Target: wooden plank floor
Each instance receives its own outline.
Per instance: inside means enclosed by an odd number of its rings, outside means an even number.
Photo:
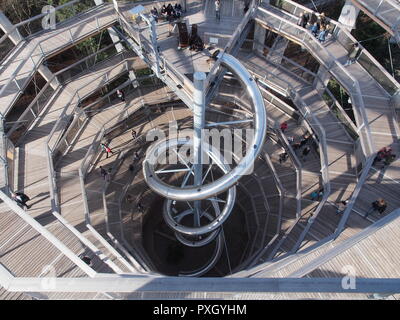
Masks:
[[[17,50],[4,61],[0,70],[0,90],[8,81],[12,76],[14,72],[18,71],[15,78],[21,88],[25,88],[40,65],[42,57],[42,49],[45,56],[50,56],[84,39],[100,32],[100,31],[116,22],[116,16],[111,5],[107,5],[104,7],[98,8],[94,10],[60,24],[56,30],[51,30],[39,35],[39,36],[27,41],[22,50]],[[6,89],[0,99],[0,112],[4,115],[18,95],[18,85],[13,81]],[[36,50],[29,56],[28,56],[32,49]],[[40,47],[36,46],[40,43]]]
[[[267,61],[265,58],[254,53],[247,54],[243,53],[238,55],[241,62],[257,76],[262,79],[265,74],[265,71],[269,71],[267,75],[268,81],[272,82],[277,86],[283,86],[283,91],[287,88],[289,84],[298,91],[307,106],[314,114],[326,131],[327,145],[328,170],[332,187],[332,193],[329,199],[334,202],[348,199],[353,191],[356,183],[356,165],[353,142],[348,135],[345,129],[339,122],[329,109],[325,102],[315,89],[310,88],[307,83],[290,73],[285,69]],[[320,216],[315,221],[315,230],[324,230],[321,226],[322,221],[329,219],[327,223],[330,227],[323,232],[319,232],[319,237],[315,237],[316,231],[310,231],[310,237],[305,237],[306,245],[302,247],[303,249],[333,232],[340,218],[334,214],[335,210],[331,205],[325,205]],[[311,126],[317,125],[312,123]],[[292,231],[296,233],[296,229]],[[290,237],[287,241],[291,241]],[[309,160],[303,162],[307,163]],[[305,226],[298,226],[302,228]]]
[[[221,8],[221,21],[217,23],[215,16],[214,1],[191,0],[187,2],[188,9],[187,13],[183,15],[189,26],[197,23],[198,29],[198,33],[205,44],[206,48],[210,45],[210,38],[217,39],[218,43],[212,47],[216,48],[223,49],[230,39],[243,17],[243,14],[239,14],[243,9],[243,2],[236,0],[223,1]],[[170,26],[160,21],[157,27],[158,42],[161,54],[181,73],[189,76],[197,71],[210,72],[210,67],[207,61],[212,54],[206,49],[201,52],[190,51],[189,48],[178,50],[178,41],[177,34],[170,35]],[[149,11],[152,6],[145,6]],[[191,31],[189,27],[189,36]],[[205,11],[203,10],[205,5]]]

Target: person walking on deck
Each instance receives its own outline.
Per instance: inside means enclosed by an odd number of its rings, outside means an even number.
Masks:
[[[131,133],[133,139],[136,140],[137,136],[137,132],[134,130],[132,130]]]
[[[285,152],[284,152],[280,154],[279,157],[279,163],[281,164],[286,162],[288,158],[288,154]]]
[[[220,9],[221,5],[220,0],[216,0],[215,3],[216,19],[218,21],[220,21]]]
[[[140,156],[138,152],[136,151],[133,156],[133,162],[135,163],[140,160]]]
[[[302,160],[305,161],[305,159],[310,152],[311,151],[310,147],[306,146],[303,150],[302,155]]]
[[[138,202],[137,205],[137,210],[141,213],[143,214],[145,209],[144,208],[142,204],[140,203],[142,202]]]
[[[117,97],[122,101],[120,102],[124,102],[126,101],[125,99],[125,95],[121,90],[117,90]]]
[[[107,175],[107,171],[101,166],[100,167],[100,173],[104,180],[106,180]]]
[[[21,192],[14,192],[16,193],[12,193],[12,199],[15,201],[24,208],[25,207],[27,208],[25,209],[30,209],[31,206],[27,205],[27,203],[30,199],[27,195]]]
[[[103,152],[106,152],[106,156],[107,160],[110,154],[114,155],[113,154],[115,153],[111,150],[111,148],[107,146],[103,143],[101,145]]]
[[[318,194],[318,192],[314,191],[313,191],[310,196],[312,201],[317,201],[319,197]]]
[[[342,214],[345,210],[348,203],[348,200],[343,200],[345,201],[341,201],[337,203],[337,207],[336,214]]]
[[[371,207],[369,211],[368,210],[364,217],[365,218],[367,218],[368,215],[376,211],[378,211],[379,215],[380,215],[385,211],[387,207],[387,203],[386,202],[383,198],[379,198],[379,199],[371,203]]]
[[[355,62],[360,51],[360,47],[359,47],[358,43],[355,43],[350,51],[348,55],[348,59],[345,65],[346,66],[353,64]]]
[[[92,260],[89,256],[85,255],[83,256],[80,257],[80,258],[83,262],[89,266],[92,266]]]
[[[280,128],[282,132],[283,134],[288,127],[288,124],[286,122],[282,122],[284,123],[281,123]]]

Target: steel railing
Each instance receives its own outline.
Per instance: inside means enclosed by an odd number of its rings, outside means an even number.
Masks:
[[[400,85],[378,61],[359,43],[359,46],[361,50],[358,59],[359,64],[374,78],[387,93],[391,96],[400,89]],[[343,46],[347,53],[352,49],[353,44],[358,43],[358,42],[349,31],[348,29],[338,22],[327,17],[327,21],[334,27],[330,31],[335,39]],[[290,0],[271,0],[271,5],[275,6],[299,18],[299,14],[305,11],[312,14],[316,14],[314,11],[308,8]]]
[[[320,203],[315,210],[312,217],[308,220],[307,227],[306,226],[307,231],[317,217],[319,213],[322,209],[326,202],[331,192],[329,176],[329,167],[326,138],[325,131],[320,123],[316,118],[302,99],[298,92],[289,83],[278,80],[277,82],[281,82],[283,84],[279,85],[287,92],[287,96],[291,98],[294,103],[299,107],[299,110],[304,118],[309,124],[312,128],[317,138],[318,143],[320,152],[321,170],[324,191],[324,195]],[[258,74],[248,68],[249,72],[253,73],[259,82],[263,82],[262,78],[260,79]],[[264,77],[276,78],[276,76],[264,70],[268,75]],[[300,222],[301,217],[298,217],[294,225]]]
[[[256,18],[260,23],[265,24],[278,32],[283,34],[302,43],[314,56],[343,86],[349,93],[356,108],[354,108],[357,122],[360,124],[357,130],[358,132],[365,156],[367,157],[375,152],[375,148],[373,143],[362,95],[358,81],[350,75],[348,71],[343,67],[311,33],[310,31],[302,28],[280,16],[269,12],[260,6],[258,10],[259,15]]]
[[[117,52],[115,46],[115,45],[123,42],[120,41],[104,48],[95,53],[90,55],[52,75],[52,76],[46,83],[36,96],[7,133],[7,136],[12,139],[13,134],[18,130],[18,137],[14,140],[17,144],[24,135],[30,128],[44,109],[45,109],[46,105],[52,101],[56,95],[55,93],[58,91],[72,79],[82,73],[92,69],[99,62],[114,58]],[[104,53],[109,57],[104,60],[98,61],[97,57],[99,53]],[[21,133],[21,128],[25,128],[25,132]]]
[[[120,25],[128,35],[133,42],[130,43],[132,48],[138,55],[141,58],[146,62],[156,75],[160,71],[159,77],[166,83],[171,85],[171,87],[176,88],[177,84],[181,87],[175,90],[177,94],[185,103],[190,108],[191,108],[194,89],[193,83],[175,67],[168,62],[162,52],[158,51],[159,59],[155,56],[152,42],[141,34],[141,31],[147,29],[129,22],[119,8],[116,10]]]
[[[9,101],[7,105],[2,106],[3,110],[3,114],[7,114],[21,93],[23,93],[25,86],[40,66],[43,60],[50,54],[60,49],[59,47],[48,50],[43,47],[42,43],[47,40],[51,39],[54,36],[49,36],[48,38],[42,39],[33,46],[24,59],[19,63],[17,67],[0,91],[0,97],[4,97],[7,91],[11,91],[14,96],[11,101]],[[79,24],[87,26],[93,26],[90,31],[83,34],[78,33],[74,35],[70,29],[62,32],[70,39],[67,44],[72,44],[86,37],[94,31],[100,31],[116,22],[116,18],[108,22],[104,25],[100,25],[99,21],[99,17],[89,17],[83,20],[79,20]],[[30,60],[34,67],[29,67],[28,73],[24,72],[24,79],[22,83],[17,78],[25,64]],[[101,6],[106,6],[106,3]],[[94,22],[94,24],[90,23]]]
[[[304,80],[315,87],[319,86],[324,89],[322,96],[327,103],[331,111],[338,119],[341,123],[346,129],[346,133],[350,140],[354,140],[358,138],[358,128],[350,118],[341,105],[337,100],[332,93],[326,86],[323,80],[319,76],[319,75],[305,68],[288,58],[282,55],[282,59],[288,63],[284,65],[277,64],[272,61],[268,61],[278,67],[283,68],[296,77],[303,81]],[[249,40],[268,49],[273,52],[271,48],[254,40]],[[293,66],[295,70],[300,70],[301,76],[294,71],[287,67],[287,64]],[[306,74],[310,77],[312,77],[312,82],[301,75]],[[330,101],[326,101],[324,97],[325,92],[329,97]],[[317,91],[320,93],[320,90]]]
[[[18,35],[19,41],[16,43],[14,43],[16,48],[18,46],[22,43],[26,42],[26,40],[31,39],[43,33],[48,32],[48,30],[44,29],[41,22],[39,24],[38,20],[42,20],[46,17],[48,17],[49,13],[42,13],[16,24],[12,26],[12,28],[4,33],[4,34],[0,39],[0,45],[8,39],[10,39],[11,34]],[[98,5],[96,5],[94,0],[90,2],[92,2],[92,7],[87,8],[86,6],[82,6],[80,0],[74,0],[56,7],[55,7],[53,12],[58,20],[56,23],[56,27],[64,26],[64,24],[72,18],[80,17],[85,14],[98,7]],[[37,25],[41,27],[38,29],[40,30],[28,33],[26,38],[22,37],[19,29],[27,25],[29,25],[33,22],[37,22]],[[62,10],[68,8],[71,13],[64,16],[62,21],[60,21],[60,15],[56,15]],[[12,51],[3,57],[4,61],[10,54]],[[82,10],[78,7],[80,6]]]

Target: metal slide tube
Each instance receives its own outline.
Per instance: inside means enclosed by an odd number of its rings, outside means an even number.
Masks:
[[[252,166],[254,161],[260,153],[266,136],[267,121],[263,98],[254,79],[242,64],[235,58],[227,54],[221,54],[218,56],[222,65],[235,74],[242,83],[247,89],[249,95],[253,102],[255,111],[254,138],[250,147],[246,155],[235,168],[228,172],[222,177],[211,183],[198,187],[189,187],[181,188],[168,185],[159,178],[155,172],[154,167],[149,160],[158,151],[157,148],[150,148],[146,158],[143,163],[144,176],[149,187],[156,192],[166,198],[181,201],[190,201],[203,200],[212,197],[229,189],[237,183],[241,176],[246,175]]]

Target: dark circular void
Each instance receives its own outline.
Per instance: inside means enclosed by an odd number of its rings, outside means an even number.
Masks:
[[[168,276],[177,276],[182,273],[194,271],[204,266],[211,259],[216,245],[215,241],[205,246],[197,248],[189,247],[182,245],[176,238],[173,230],[165,223],[162,213],[164,201],[163,197],[157,196],[152,203],[152,205],[143,222],[143,246],[156,269],[155,271]],[[227,257],[225,247],[221,256],[215,267],[203,276],[216,277],[227,276],[230,272],[229,265],[232,269],[239,265],[248,241],[248,236],[245,228],[243,227],[246,223],[244,213],[236,205],[231,215],[223,226],[227,247],[229,254],[229,263]]]

